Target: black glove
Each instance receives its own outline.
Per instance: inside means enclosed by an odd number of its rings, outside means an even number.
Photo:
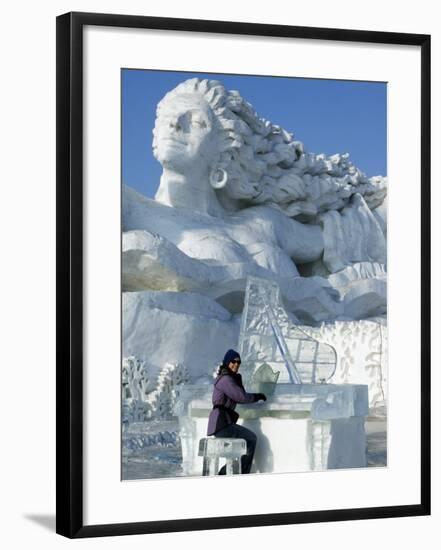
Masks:
[[[255,394],[256,402],[260,400],[265,401],[268,399],[266,398],[265,394],[261,393],[257,393]]]

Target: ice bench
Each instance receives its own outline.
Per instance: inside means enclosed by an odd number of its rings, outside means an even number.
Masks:
[[[225,459],[226,467],[226,474],[241,474],[241,457],[246,454],[247,446],[245,439],[235,438],[215,438],[214,436],[200,439],[199,444],[199,456],[203,456],[203,461],[202,476],[217,475],[219,468],[219,459]]]

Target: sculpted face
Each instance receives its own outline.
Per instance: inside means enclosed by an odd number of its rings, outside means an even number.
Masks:
[[[180,94],[173,102],[169,102],[163,109],[155,124],[154,135],[154,152],[157,159],[163,166],[179,173],[187,173],[197,167],[199,169],[205,166],[208,168],[216,153],[216,132],[214,128],[213,116],[210,108],[206,102],[194,95]]]

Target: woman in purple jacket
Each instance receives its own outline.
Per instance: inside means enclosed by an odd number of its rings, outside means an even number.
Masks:
[[[242,383],[242,378],[238,371],[241,363],[240,354],[231,349],[226,353],[218,371],[218,375],[215,381],[212,399],[213,408],[209,416],[207,434],[226,438],[241,438],[247,441],[247,453],[241,458],[241,472],[247,475],[250,471],[257,441],[257,437],[251,430],[236,424],[239,416],[234,410],[237,403],[252,403],[261,400],[266,401],[266,396],[262,393],[247,393]],[[219,475],[226,475],[226,466],[222,466]]]

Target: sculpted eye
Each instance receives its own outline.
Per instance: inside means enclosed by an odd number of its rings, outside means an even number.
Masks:
[[[204,129],[207,128],[207,122],[204,117],[200,115],[202,114],[195,112],[197,113],[189,113],[190,117],[189,116],[191,125]]]
[[[194,119],[193,118],[192,123],[202,128],[206,128],[207,126],[207,122],[201,119]]]

